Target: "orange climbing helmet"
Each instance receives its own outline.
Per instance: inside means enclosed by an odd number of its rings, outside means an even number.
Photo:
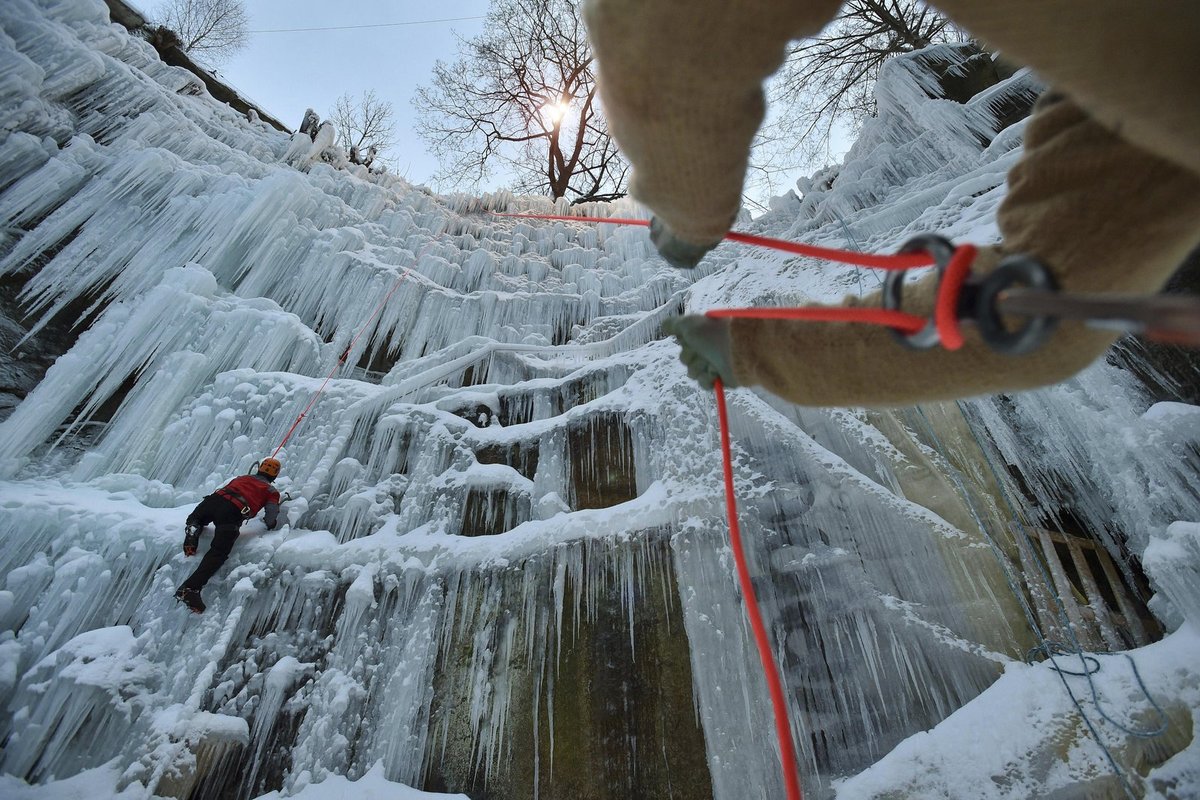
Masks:
[[[258,473],[268,475],[273,479],[279,476],[281,468],[281,462],[274,458],[266,458],[261,461],[258,467]]]

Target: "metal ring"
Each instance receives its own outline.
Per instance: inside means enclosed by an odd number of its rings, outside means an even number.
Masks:
[[[1053,275],[1045,265],[1028,255],[1019,254],[1005,257],[993,272],[986,276],[979,285],[976,300],[976,321],[983,340],[994,351],[1008,355],[1020,355],[1028,353],[1040,346],[1056,327],[1058,319],[1048,316],[1031,316],[1017,329],[1009,330],[1005,325],[997,305],[997,299],[1001,292],[1018,286],[1041,290],[1056,291],[1058,287]]]
[[[900,253],[926,252],[934,258],[939,285],[949,263],[955,252],[955,246],[946,238],[935,234],[922,234],[908,240],[900,249]],[[893,329],[892,334],[897,340],[910,349],[925,350],[936,346],[941,342],[935,321],[931,317],[920,331],[909,335]],[[902,286],[908,270],[890,271],[884,282],[882,298],[884,309],[902,311]]]

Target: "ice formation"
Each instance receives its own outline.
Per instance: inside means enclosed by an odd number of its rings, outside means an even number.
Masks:
[[[643,229],[503,219],[488,212],[569,209],[509,194],[448,198],[351,164],[326,134],[285,136],[215,103],[189,73],[163,64],[149,45],[112,24],[98,0],[7,0],[0,8],[0,275],[24,322],[22,354],[62,339],[65,351],[0,427],[0,735],[0,789],[20,797],[97,780],[117,792],[184,797],[328,796],[409,787],[492,797],[779,797],[780,783],[763,683],[729,565],[711,399],[689,382],[659,324],[682,308],[825,300],[875,287],[873,275],[726,245],[693,274],[677,273],[656,257]],[[1070,755],[1054,754],[1053,736],[1028,738],[1029,757],[983,761],[947,745],[993,704],[1014,703],[1058,679],[1050,669],[1017,664],[1041,635],[1103,651],[1150,644],[1160,632],[1141,604],[1140,555],[1157,583],[1156,611],[1178,634],[1137,652],[1180,737],[1198,711],[1195,625],[1200,615],[1196,409],[1152,400],[1131,371],[1101,363],[1072,383],[1042,392],[894,412],[799,409],[750,390],[730,395],[742,521],[786,684],[808,796],[862,797],[952,784],[956,770],[1040,793],[1123,786],[1099,770],[1100,746],[1084,736]],[[940,98],[931,64],[957,69],[958,50],[944,46],[884,71],[879,112],[842,166],[753,224],[761,232],[885,252],[925,229],[980,243],[995,239],[994,214],[1036,80],[1019,71],[962,103]],[[273,532],[248,522],[228,564],[204,592],[210,609],[194,619],[170,595],[193,565],[178,552],[183,518],[199,498],[272,451],[331,371],[336,374],[283,450],[286,528]],[[1183,743],[1146,760],[1125,754],[1123,780],[1139,791],[1198,786],[1195,747]],[[1108,667],[1098,684],[1111,706],[1140,703]],[[918,783],[925,729],[946,754]],[[642,210],[620,203],[581,211],[631,217]],[[1063,692],[1053,720],[1080,726]],[[1108,749],[1127,752],[1120,730],[1100,727]],[[1028,768],[1049,758],[1068,765],[1041,775]]]

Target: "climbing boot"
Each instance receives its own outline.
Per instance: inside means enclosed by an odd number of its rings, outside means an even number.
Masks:
[[[199,590],[187,588],[179,588],[175,594],[175,598],[187,606],[190,611],[199,614],[205,612],[206,606],[203,601]]]
[[[191,524],[185,524],[185,536],[183,546],[184,555],[189,557],[196,554],[198,547],[201,527]]]

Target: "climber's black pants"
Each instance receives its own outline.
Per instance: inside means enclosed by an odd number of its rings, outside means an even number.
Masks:
[[[226,561],[238,537],[243,519],[239,511],[227,499],[214,495],[205,497],[187,518],[187,523],[201,528],[210,523],[215,523],[215,529],[213,541],[194,572],[179,588],[201,589]]]

